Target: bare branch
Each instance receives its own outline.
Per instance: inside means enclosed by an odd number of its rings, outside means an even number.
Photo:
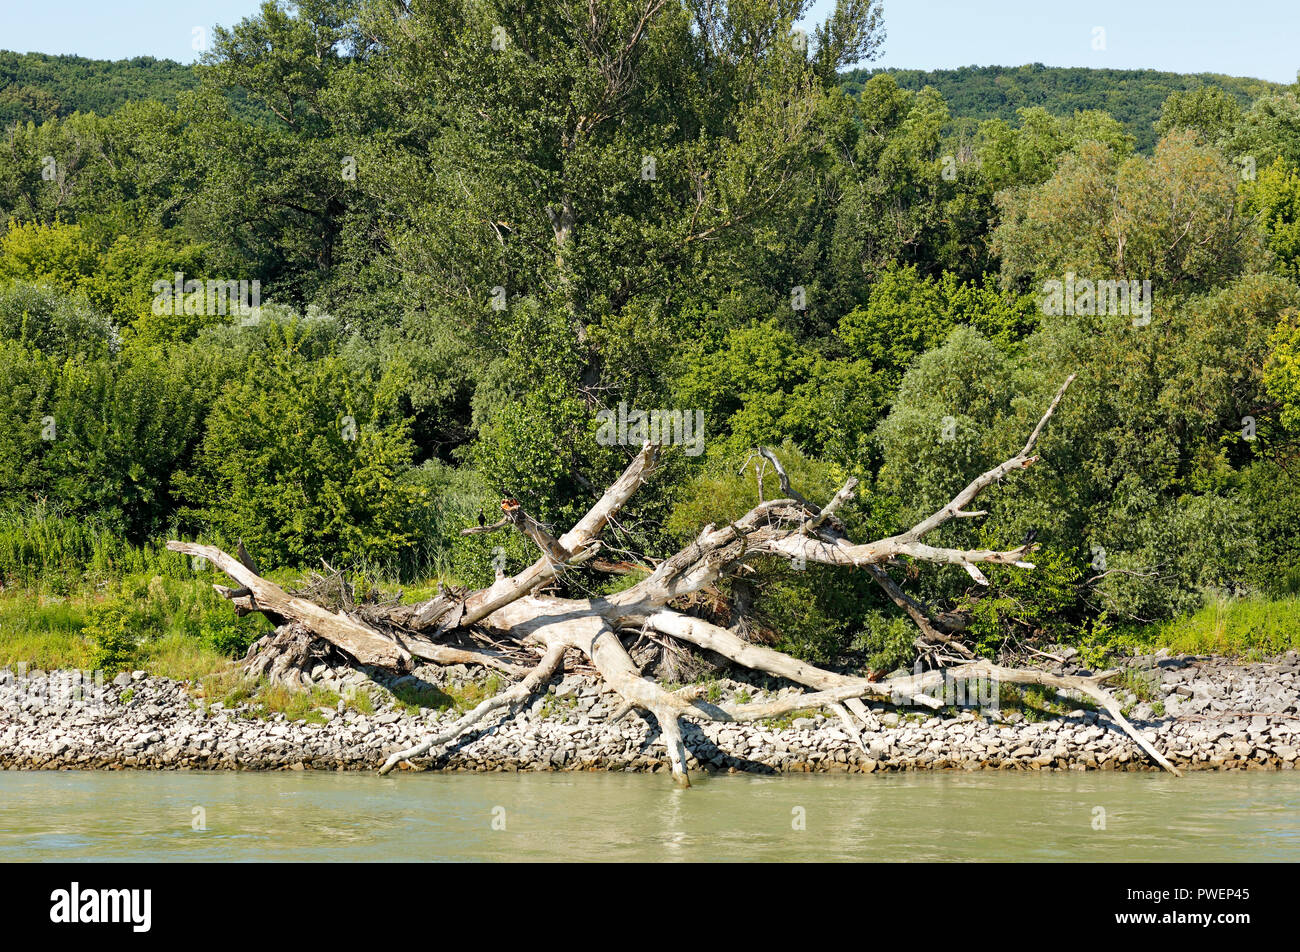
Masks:
[[[550,678],[563,660],[566,648],[563,644],[548,649],[539,664],[519,683],[483,701],[444,732],[429,736],[413,747],[398,751],[389,756],[380,769],[380,774],[387,774],[401,761],[424,754],[433,747],[449,743],[463,734],[493,711],[503,707],[512,707],[524,701],[541,684]]]
[[[361,664],[403,669],[410,665],[412,656],[409,650],[394,639],[340,612],[333,613],[308,600],[290,595],[277,585],[259,576],[242,563],[216,547],[170,540],[166,545],[169,550],[206,559],[252,593],[246,597],[248,608],[269,609],[284,617],[298,621],[323,638],[345,651]],[[223,586],[215,586],[218,592],[225,595],[230,591]]]

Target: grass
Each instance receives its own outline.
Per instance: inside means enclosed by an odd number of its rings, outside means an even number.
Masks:
[[[1172,654],[1212,655],[1250,661],[1261,661],[1289,651],[1300,651],[1300,597],[1289,595],[1277,598],[1258,596],[1239,598],[1213,598],[1206,601],[1198,611],[1159,623],[1101,629],[1079,644],[1082,663],[1095,670],[1111,667],[1124,658],[1165,649]]]
[[[240,619],[212,588],[212,582],[228,582],[220,572],[165,550],[161,541],[133,547],[97,522],[67,516],[50,507],[38,506],[19,511],[0,510],[0,668],[25,664],[32,669],[102,669],[107,680],[121,671],[141,669],[155,675],[193,683],[199,706],[220,701],[229,708],[247,705],[250,716],[266,718],[281,714],[292,720],[322,723],[327,719],[318,708],[344,706],[367,716],[376,712],[376,699],[368,689],[351,692],[345,697],[319,687],[302,693],[242,679],[231,659],[241,657],[251,641],[270,630],[267,620],[255,614]],[[493,673],[484,681],[444,690],[403,684],[392,693],[397,707],[410,715],[425,710],[468,710],[501,689],[501,678]],[[438,578],[402,586],[403,602],[425,601],[437,592]],[[299,583],[303,574],[290,569],[268,571],[267,578],[289,588]],[[379,583],[354,578],[358,588]]]
[[[1138,701],[1155,701],[1158,697],[1157,689],[1159,685],[1158,676],[1153,673],[1129,667],[1123,670],[1119,676],[1112,680],[1111,685],[1112,689],[1129,691]]]
[[[1211,654],[1258,659],[1300,649],[1300,599],[1293,597],[1275,599],[1257,598],[1217,599],[1208,603],[1197,612],[1162,624],[1155,631],[1155,643],[1175,653],[1194,654]]]
[[[326,723],[328,719],[320,708],[337,709],[340,700],[345,700],[345,706],[357,706],[354,702],[364,696],[363,706],[369,709],[363,713],[373,713],[373,706],[367,693],[358,691],[354,699],[346,699],[335,691],[317,686],[305,691],[297,691],[262,680],[253,682],[242,677],[236,667],[228,664],[225,668],[204,677],[197,687],[195,693],[205,706],[219,702],[229,710],[246,705],[248,718],[268,720],[281,713],[287,720],[318,724]]]
[[[423,710],[444,710],[457,705],[457,698],[451,693],[432,685],[421,686],[405,684],[395,686],[391,690],[398,708],[408,715],[418,714]]]
[[[102,581],[166,563],[177,569],[185,563],[182,556],[166,552],[160,544],[143,547],[132,546],[96,520],[69,516],[59,511],[57,507],[43,503],[20,509],[0,509],[0,578],[5,584],[44,594],[63,595],[94,588]]]
[[[156,675],[194,682],[221,668],[229,659],[242,656],[248,644],[270,630],[269,623],[256,613],[239,619],[211,584],[228,581],[221,573],[163,549],[160,543],[132,547],[96,524],[62,516],[38,506],[20,513],[0,510],[0,667],[26,663],[31,669],[100,669],[109,678],[124,670],[144,669]],[[293,586],[301,573],[283,569],[267,575],[279,584]]]
[[[261,684],[250,700],[253,716],[265,720],[282,713],[287,720],[318,724],[324,724],[329,719],[319,710],[323,708],[336,709],[341,696],[332,690],[316,686],[304,691],[296,691],[277,684]]]
[[[440,583],[438,579],[433,579],[423,582],[401,586],[401,593],[400,604],[419,604],[430,600],[438,594]]]
[[[545,719],[576,708],[577,700],[575,696],[569,695],[562,697],[557,696],[552,687],[544,696],[543,704],[540,709],[540,716]]]
[[[241,676],[236,665],[224,661],[224,666],[198,678],[195,695],[203,707],[220,701],[228,710],[244,706],[250,718],[269,719],[280,713],[289,720],[324,724],[328,719],[319,708],[337,709],[341,700],[346,708],[368,716],[377,711],[375,692],[383,689],[360,688],[343,694],[317,685],[305,691],[297,691],[262,680],[251,682]],[[502,682],[498,676],[493,675],[481,683],[472,683],[459,688],[423,688],[400,684],[392,693],[397,709],[409,715],[417,714],[424,710],[468,710],[500,689]]]
[[[1073,710],[1096,710],[1096,705],[1088,698],[1065,699],[1058,695],[1055,690],[1041,685],[1025,684],[999,683],[999,715],[1018,710],[1028,722],[1037,722],[1061,716]]]
[[[23,663],[34,669],[49,670],[57,668],[86,670],[90,668],[95,651],[81,633],[91,599],[85,597],[70,599],[54,596],[37,596],[16,592],[7,592],[0,596],[0,668]]]
[[[801,709],[792,711],[777,717],[763,719],[759,723],[771,729],[778,730],[784,730],[792,727],[794,720],[801,718],[813,718],[821,712],[817,709]]]
[[[112,594],[94,591],[61,596],[27,590],[9,591],[0,596],[0,668],[23,663],[40,670],[102,668],[109,678],[121,670],[141,669],[178,680],[194,680],[220,667],[267,624],[263,621],[239,620],[211,590],[208,580],[153,578],[127,580]],[[127,652],[105,665],[91,625],[97,613],[109,608],[120,608],[131,643]]]
[[[229,663],[229,658],[195,639],[178,633],[172,633],[161,638],[151,644],[143,663],[143,668],[157,675],[183,681],[195,681]]]
[[[346,706],[360,713],[368,716],[374,714],[376,709],[374,703],[373,697],[369,691],[365,689],[358,689],[346,697]]]

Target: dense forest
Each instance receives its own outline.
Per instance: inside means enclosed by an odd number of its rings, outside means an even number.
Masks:
[[[901,88],[917,93],[928,85],[940,91],[955,120],[969,127],[978,121],[997,118],[1016,123],[1021,109],[1040,107],[1053,115],[1066,116],[1085,110],[1103,110],[1118,120],[1136,140],[1137,151],[1149,155],[1158,138],[1156,128],[1164,102],[1174,93],[1185,93],[1203,86],[1215,86],[1230,94],[1243,108],[1260,97],[1283,91],[1277,83],[1210,73],[1182,74],[1149,70],[1137,70],[1049,67],[1036,63],[1017,67],[975,66],[929,71],[901,69],[878,70],[860,69],[845,72],[841,84],[850,95],[858,95],[869,79],[881,72],[888,73]]]
[[[1174,92],[1187,92],[1203,86],[1216,86],[1229,93],[1244,107],[1263,95],[1281,92],[1283,87],[1268,81],[1209,73],[1181,74],[1158,71],[1048,67],[1036,63],[1018,67],[972,66],[949,70],[849,69],[840,74],[840,85],[851,97],[859,97],[866,82],[879,72],[889,73],[900,88],[916,93],[930,85],[940,92],[952,115],[953,128],[974,129],[979,121],[995,118],[1018,124],[1022,108],[1039,107],[1053,115],[1068,116],[1083,110],[1102,110],[1119,120],[1136,141],[1137,151],[1149,154],[1157,141],[1156,127],[1164,101]],[[196,67],[146,56],[120,61],[98,61],[75,56],[0,51],[0,126],[66,117],[75,112],[111,113],[126,102],[152,99],[172,106],[181,92],[195,88],[199,82]],[[224,90],[238,112],[254,118],[271,116],[246,99],[246,89],[235,87]]]
[[[673,449],[606,542],[625,574],[586,569],[564,579],[569,594],[607,593],[759,499],[755,448],[773,447],[806,496],[826,499],[851,475],[860,497],[839,515],[857,537],[877,538],[910,525],[1019,446],[1067,374],[1079,375],[1041,439],[1033,476],[993,486],[980,501],[988,516],[943,526],[944,544],[1003,549],[1036,539],[1036,571],[991,565],[981,586],[957,568],[919,571],[904,557],[890,571],[914,599],[963,617],[966,644],[988,658],[1062,642],[1101,654],[1161,638],[1190,637],[1199,648],[1275,650],[1293,645],[1300,562],[1300,90],[1252,81],[1046,69],[847,73],[880,45],[876,4],[846,3],[808,38],[792,29],[807,3],[612,0],[589,17],[559,3],[321,0],[292,7],[277,2],[225,29],[194,73],[149,59],[109,65],[56,57],[1,59],[0,221],[0,662],[127,664],[239,654],[265,621],[231,617],[208,588],[215,574],[160,547],[176,535],[247,551],[288,574],[328,564],[411,597],[442,584],[480,585],[535,558],[527,537],[461,535],[512,499],[545,525],[570,526],[637,453],[640,440],[600,438],[611,412],[673,410],[703,422],[701,440]],[[744,612],[751,636],[818,662],[886,670],[913,663],[913,623],[871,583],[812,566],[795,574],[758,568],[717,588],[699,611]],[[241,303],[213,293],[241,286]]]
[[[174,105],[180,92],[197,87],[198,79],[192,67],[169,60],[141,57],[118,61],[98,61],[76,56],[0,51],[0,123],[7,127],[18,123],[37,122],[66,117],[78,112],[94,112],[104,116],[130,101],[152,100]]]

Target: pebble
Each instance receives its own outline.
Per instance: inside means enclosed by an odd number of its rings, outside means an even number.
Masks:
[[[203,707],[185,684],[135,671],[105,684],[102,698],[60,704],[32,689],[36,683],[51,684],[60,673],[30,675],[26,682],[0,670],[0,769],[120,768],[195,769],[376,769],[390,753],[452,724],[460,712],[427,710],[410,715],[386,698],[369,717],[340,704],[315,710],[314,723],[288,721],[282,714],[260,721],[243,704],[230,711],[220,700]],[[1019,712],[901,713],[872,703],[871,728],[856,725],[862,737],[851,736],[837,717],[800,716],[786,729],[751,723],[684,723],[683,735],[692,769],[759,772],[812,771],[867,772],[918,769],[1157,769],[1103,713],[1078,709],[1058,717],[1028,722]],[[1300,666],[1295,660],[1237,665],[1220,659],[1156,657],[1139,661],[1159,667],[1165,714],[1150,702],[1134,703],[1133,721],[1172,762],[1186,769],[1296,769],[1300,734]],[[540,696],[511,720],[489,719],[453,746],[416,761],[416,769],[479,770],[664,770],[667,761],[653,717],[635,711],[613,726],[602,717],[616,704],[595,679],[571,674],[554,683],[554,697],[579,699],[578,705],[547,705]],[[426,681],[444,685],[484,679],[486,672],[425,666],[417,673]],[[771,700],[777,693],[725,678],[724,704],[743,689],[753,700]],[[1177,699],[1203,704],[1202,712],[1177,711]],[[368,680],[363,673],[329,672],[350,683]],[[1249,711],[1250,717],[1206,714]]]

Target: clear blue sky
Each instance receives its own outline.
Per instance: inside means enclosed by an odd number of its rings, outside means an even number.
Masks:
[[[887,41],[879,65],[908,68],[948,68],[966,65],[1018,65],[1037,61],[1047,65],[1158,69],[1181,72],[1218,72],[1292,83],[1300,66],[1300,0],[1252,0],[1228,5],[1218,0],[994,0],[884,0]],[[147,54],[190,62],[195,58],[193,30],[217,23],[230,25],[258,9],[256,0],[0,0],[0,48],[114,59]],[[1096,26],[1105,30],[1105,50],[1092,49]],[[814,8],[820,15],[833,8],[834,0],[818,0]]]

